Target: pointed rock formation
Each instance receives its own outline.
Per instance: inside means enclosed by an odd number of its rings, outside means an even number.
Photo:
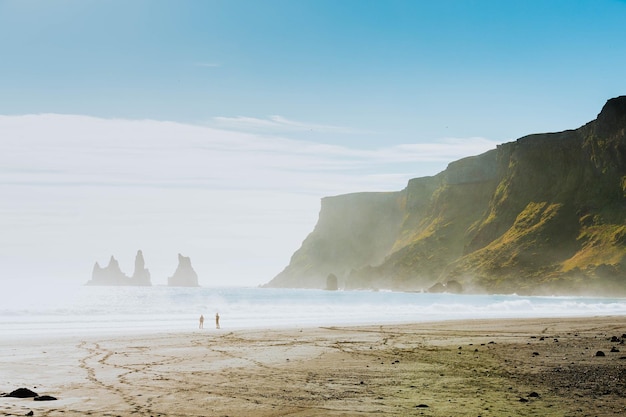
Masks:
[[[199,287],[197,274],[192,267],[191,264],[190,258],[182,255],[178,253],[178,266],[175,272],[172,276],[168,278],[168,286],[185,287]]]
[[[139,250],[136,257],[135,264],[135,270],[133,277],[129,277],[121,271],[118,261],[112,255],[106,268],[101,268],[98,262],[95,263],[92,273],[92,279],[86,283],[86,285],[103,286],[151,286],[150,275],[149,271],[145,267],[143,256],[141,250]]]
[[[141,250],[138,250],[135,261],[135,269],[133,275],[131,279],[133,283],[132,285],[142,285],[147,286],[151,285],[150,278],[150,274],[149,270],[145,267],[145,263],[142,252]]]
[[[98,262],[95,263],[92,274],[92,279],[86,285],[128,285],[127,283],[129,279],[120,269],[118,261],[111,255],[108,265],[104,268],[100,267]]]

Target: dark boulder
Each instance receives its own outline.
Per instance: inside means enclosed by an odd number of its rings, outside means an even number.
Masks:
[[[38,396],[38,394],[29,389],[25,388],[19,388],[15,390],[8,394],[8,397],[19,398],[33,398]]]
[[[41,395],[43,396],[38,396],[34,398],[34,401],[53,401],[57,400],[57,398],[49,395]]]
[[[338,280],[335,274],[332,273],[328,275],[326,283],[326,290],[333,291],[337,291],[338,289]]]

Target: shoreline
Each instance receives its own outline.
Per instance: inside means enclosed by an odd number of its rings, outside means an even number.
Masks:
[[[626,316],[597,316],[591,317],[456,320],[400,324],[233,330],[208,329],[133,335],[80,335],[48,339],[32,338],[29,343],[0,339],[0,367],[3,371],[0,392],[7,393],[22,386],[43,395],[53,395],[58,401],[34,402],[30,399],[0,398],[0,414],[22,416],[32,410],[35,416],[123,415],[159,416],[215,415],[260,416],[304,415],[309,416],[394,415],[468,416],[507,415],[616,415],[626,412],[626,340]],[[606,356],[595,356],[601,350]]]

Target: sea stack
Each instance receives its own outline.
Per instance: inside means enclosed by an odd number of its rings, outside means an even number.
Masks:
[[[92,273],[92,279],[86,283],[86,285],[101,286],[151,286],[150,274],[149,270],[145,268],[145,263],[141,249],[137,253],[135,261],[135,270],[132,277],[128,277],[121,269],[118,262],[113,255],[110,258],[108,265],[103,268],[96,261]]]
[[[109,285],[113,286],[120,285],[129,285],[128,282],[130,278],[121,271],[118,261],[112,255],[107,266],[103,268],[96,261],[92,273],[92,279],[86,283],[89,285]]]
[[[178,266],[176,270],[172,276],[168,278],[168,286],[181,287],[198,287],[198,277],[191,264],[190,258],[184,256],[179,253],[178,256]]]
[[[145,286],[150,286],[151,284],[150,277],[151,279],[149,270],[145,267],[145,263],[142,252],[141,250],[138,250],[135,261],[135,268],[132,278],[131,276],[132,285]]]
[[[330,273],[327,278],[326,285],[326,290],[333,291],[337,291],[338,289],[338,279],[336,275],[332,273]]]

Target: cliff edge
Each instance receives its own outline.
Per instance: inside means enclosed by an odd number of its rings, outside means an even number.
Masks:
[[[265,286],[272,287],[324,288],[328,274],[336,274],[341,288],[385,289],[423,291],[431,288],[454,288],[458,291],[481,293],[567,294],[626,295],[626,95],[608,100],[596,119],[577,129],[560,132],[529,135],[482,154],[450,163],[447,168],[436,176],[412,179],[404,190],[391,193],[363,193],[323,198],[318,222],[315,228],[292,257],[288,266]]]

